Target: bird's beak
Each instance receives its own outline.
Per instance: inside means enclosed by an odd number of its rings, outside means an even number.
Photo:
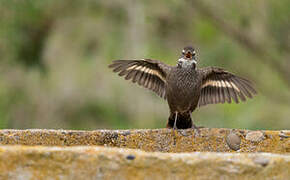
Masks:
[[[192,55],[189,51],[188,53],[186,53],[185,57],[189,59],[192,59]]]
[[[193,54],[189,52],[185,54],[186,59],[187,59],[191,61],[194,61],[192,62],[196,64],[198,62],[194,59],[196,58],[192,55]]]

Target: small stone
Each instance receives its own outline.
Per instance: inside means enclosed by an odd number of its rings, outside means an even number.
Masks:
[[[258,157],[253,160],[255,162],[253,163],[259,164],[264,167],[266,167],[269,163],[269,159],[262,157]]]
[[[236,151],[240,149],[241,140],[239,136],[236,134],[232,132],[226,137],[226,139],[227,145],[232,149]]]
[[[134,160],[135,158],[135,156],[133,155],[129,155],[125,158],[129,160]]]
[[[260,131],[252,131],[248,133],[247,132],[246,139],[247,140],[253,142],[259,142],[265,139],[264,133]]]
[[[280,140],[282,140],[286,138],[290,138],[290,136],[286,135],[283,131],[280,131],[279,134]]]
[[[125,137],[126,136],[131,134],[129,130],[125,131],[122,133]]]
[[[182,130],[178,132],[183,136],[187,136],[191,135],[191,130],[190,132],[187,130]]]
[[[15,138],[18,142],[20,138],[17,134],[15,137],[14,135],[14,140]]]
[[[225,131],[226,130],[223,129],[219,130],[219,133],[223,134]]]

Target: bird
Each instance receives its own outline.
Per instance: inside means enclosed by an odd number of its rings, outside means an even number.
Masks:
[[[118,73],[119,76],[123,76],[125,80],[131,80],[132,82],[151,90],[161,97],[167,100],[170,112],[166,127],[176,129],[186,129],[191,128],[196,129],[198,128],[193,122],[191,115],[194,110],[203,106],[210,104],[227,103],[245,101],[249,98],[253,98],[257,92],[252,82],[242,77],[238,76],[219,67],[205,67],[201,68],[197,67],[198,62],[195,49],[191,46],[187,46],[182,49],[181,55],[175,66],[168,65],[158,60],[148,59],[122,60],[114,60],[108,67],[113,69],[113,72]]]

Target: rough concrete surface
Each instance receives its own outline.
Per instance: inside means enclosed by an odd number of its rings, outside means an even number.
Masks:
[[[159,129],[149,130],[106,130],[84,131],[58,130],[40,130],[36,129],[32,130],[0,130],[0,145],[34,145],[57,146],[95,145],[110,147],[119,147],[136,149],[140,149],[149,152],[193,152],[197,151],[204,152],[257,152],[290,153],[290,130],[272,131],[262,130],[258,131],[209,128],[202,128],[199,133],[191,129],[185,130]]]
[[[0,179],[61,179],[116,179],[120,180],[127,179],[206,179],[253,179],[257,180],[262,179],[279,179],[284,180],[290,178],[290,156],[281,154],[259,153],[222,153],[204,152],[182,153],[168,153],[146,152],[138,150],[90,146],[58,147],[30,146],[0,146]]]

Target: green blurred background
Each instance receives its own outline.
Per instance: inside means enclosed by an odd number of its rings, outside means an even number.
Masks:
[[[166,102],[150,91],[122,79],[108,69],[108,65],[113,59],[147,58],[158,59],[174,66],[183,47],[190,44],[196,46],[200,66],[220,66],[234,73],[247,78],[254,82],[259,93],[255,98],[241,104],[210,105],[197,110],[192,114],[197,126],[214,127],[259,129],[290,129],[290,123],[290,5],[290,0],[222,1],[205,0],[186,1],[172,0],[125,1],[115,0],[106,1],[80,0],[63,1],[55,0],[0,0],[0,128],[14,128],[18,129],[31,128],[94,129],[107,128],[114,129],[137,128],[161,128],[165,127],[169,112]]]

